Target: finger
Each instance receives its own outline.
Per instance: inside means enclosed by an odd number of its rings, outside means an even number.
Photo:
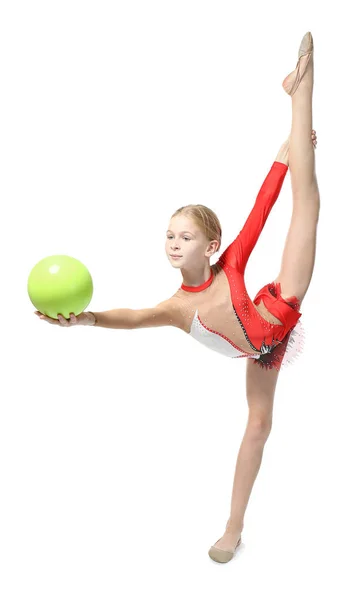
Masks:
[[[47,316],[44,314],[38,311],[35,313],[39,318],[41,320],[48,320]]]
[[[58,320],[56,319],[52,319],[52,318],[42,314],[39,318],[42,320],[47,322],[51,324],[58,324]]]

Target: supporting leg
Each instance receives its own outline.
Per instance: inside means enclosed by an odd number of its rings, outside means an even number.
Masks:
[[[239,533],[243,530],[245,513],[253,487],[261,465],[264,447],[270,431],[269,427],[261,422],[254,422],[250,421],[247,426],[238,454],[234,478],[231,506],[231,512],[227,527],[228,532]]]
[[[271,431],[272,423],[273,404],[279,372],[274,369],[269,371],[260,371],[258,366],[250,360],[247,362],[246,389],[249,412],[248,422],[238,454],[235,471],[231,503],[230,517],[226,526],[225,532],[221,539],[216,542],[215,546],[223,550],[233,551],[242,532],[244,523],[244,516],[255,481],[260,468],[265,444]]]

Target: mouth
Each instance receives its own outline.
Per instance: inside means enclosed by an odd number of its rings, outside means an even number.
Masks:
[[[173,258],[182,258],[182,256],[176,255],[169,255]]]

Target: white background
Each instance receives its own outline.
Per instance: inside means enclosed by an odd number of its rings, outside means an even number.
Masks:
[[[360,47],[356,3],[193,1],[13,2],[3,3],[0,14],[1,90],[1,295],[0,299],[2,346],[0,406],[0,595],[3,600],[158,598],[276,597],[280,600],[317,599],[331,595],[359,599],[360,486],[359,298],[360,132],[358,83]],[[304,353],[281,374],[276,391],[273,426],[246,513],[241,551],[226,566],[211,561],[207,550],[223,534],[229,511],[235,464],[248,413],[245,391],[245,360],[231,360],[202,346],[178,329],[163,327],[129,331],[79,327],[64,329],[39,321],[27,294],[27,278],[33,266],[46,255],[67,254],[84,262],[93,277],[94,293],[88,310],[151,307],[174,294],[181,283],[181,271],[171,266],[164,250],[166,228],[175,209],[189,203],[203,203],[217,212],[223,229],[222,252],[240,231],[264,179],[291,127],[291,101],[280,84],[295,66],[300,40],[310,30],[315,43],[314,127],[317,133],[316,167],[321,199],[317,254],[313,278],[302,308],[306,336]],[[247,266],[246,285],[251,296],[277,275],[291,214],[292,198],[289,174]]]

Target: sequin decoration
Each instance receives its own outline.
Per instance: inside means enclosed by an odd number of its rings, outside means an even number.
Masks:
[[[273,349],[270,353],[261,355],[257,361],[253,359],[254,363],[259,364],[261,368],[270,369],[275,368],[279,371],[283,368],[293,364],[295,360],[304,348],[305,332],[301,321],[298,321],[296,325],[290,330],[280,344]]]

